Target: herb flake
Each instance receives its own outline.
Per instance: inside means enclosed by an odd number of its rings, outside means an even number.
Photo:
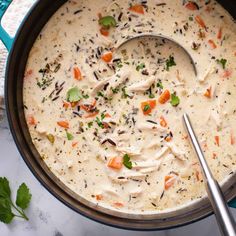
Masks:
[[[166,61],[166,70],[169,71],[170,67],[175,66],[176,66],[176,63],[173,56],[170,55],[168,59]]]
[[[170,100],[171,105],[175,107],[179,105],[180,101],[179,97],[174,93],[172,93],[171,96],[171,102]]]
[[[125,154],[123,157],[123,164],[126,168],[131,169],[132,169],[132,161],[131,163],[130,158],[128,154]]]

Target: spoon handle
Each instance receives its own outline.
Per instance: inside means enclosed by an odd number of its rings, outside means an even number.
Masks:
[[[215,214],[219,227],[223,236],[236,236],[236,226],[232,215],[229,209],[225,200],[222,192],[218,183],[214,178],[209,168],[202,151],[200,146],[193,129],[191,123],[187,114],[184,114],[183,117],[184,123],[188,133],[190,139],[196,153],[199,159],[202,169],[205,180],[207,193]]]

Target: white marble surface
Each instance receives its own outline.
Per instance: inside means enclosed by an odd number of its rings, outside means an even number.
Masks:
[[[3,236],[56,236],[112,236],[188,236],[216,236],[220,235],[214,217],[212,216],[193,224],[175,229],[155,232],[135,232],[117,229],[99,224],[81,216],[64,205],[54,197],[40,184],[29,170],[18,152],[8,128],[6,117],[0,123],[0,176],[5,176],[9,179],[12,189],[16,190],[19,185],[24,181],[30,188],[33,196],[30,206],[26,211],[30,219],[28,222],[22,220],[16,219],[9,225],[7,225],[0,223],[0,235]],[[236,209],[232,209],[235,218],[236,220]],[[12,195],[15,197],[15,191]]]
[[[51,195],[36,179],[29,170],[25,164],[17,150],[9,130],[7,122],[5,117],[3,121],[0,121],[0,176],[5,176],[9,179],[12,189],[16,190],[19,185],[24,182],[30,187],[33,197],[29,208],[26,212],[30,219],[28,222],[22,220],[16,219],[9,225],[7,225],[0,223],[0,236],[43,236],[41,235],[49,236],[106,236],[110,235],[115,236],[188,236],[200,236],[216,236],[220,235],[214,218],[213,216],[196,223],[187,226],[165,231],[147,232],[135,232],[117,229],[102,225],[85,218],[76,213],[64,205]],[[14,23],[19,22],[26,10],[35,0],[14,0],[15,7],[19,4],[26,7],[17,10],[21,12],[21,17],[17,18],[18,19],[10,17],[10,12],[15,13],[13,9],[14,5],[6,17],[4,25],[10,28],[10,33],[13,34],[16,28]],[[3,64],[4,56],[7,53],[2,48],[0,60]],[[3,74],[3,68],[0,72],[0,81]],[[236,211],[234,208],[233,213],[236,219]],[[0,87],[0,97],[2,93],[1,86]],[[13,192],[13,196],[15,197],[15,192]]]

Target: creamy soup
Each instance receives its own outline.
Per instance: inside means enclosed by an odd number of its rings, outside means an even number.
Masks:
[[[150,0],[144,1],[79,0],[66,2],[51,18],[38,37],[30,53],[24,79],[24,94],[25,116],[34,145],[50,170],[68,187],[78,195],[100,206],[119,211],[133,213],[156,213],[182,206],[203,197],[205,193],[201,170],[198,161],[191,148],[187,134],[182,123],[182,116],[185,111],[189,114],[210,167],[217,180],[222,182],[236,171],[236,126],[235,122],[236,110],[236,24],[226,11],[215,1]],[[191,55],[196,66],[196,74],[189,56],[183,48]],[[170,40],[151,35],[162,35],[179,43],[182,47]],[[128,39],[139,35],[144,35],[124,43]]]

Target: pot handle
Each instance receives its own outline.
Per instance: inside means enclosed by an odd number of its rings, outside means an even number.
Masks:
[[[229,202],[229,206],[233,208],[236,208],[236,198],[234,199],[233,200]]]
[[[12,0],[0,0],[0,39],[6,47],[9,52],[11,48],[13,43],[13,38],[11,37],[10,36],[5,30],[2,26],[1,23],[2,18],[10,4],[11,4]]]

